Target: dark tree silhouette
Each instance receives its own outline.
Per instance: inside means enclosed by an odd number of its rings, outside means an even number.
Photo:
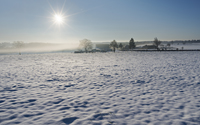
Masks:
[[[24,43],[23,41],[14,41],[13,44],[13,46],[19,49],[19,55],[21,55],[21,48],[23,47]]]
[[[110,48],[113,49],[114,53],[115,51],[115,49],[118,48],[118,45],[116,41],[114,39],[110,44]]]
[[[153,43],[156,47],[157,49],[158,51],[159,49],[158,47],[161,43],[161,41],[156,38],[158,37],[155,37]]]
[[[119,45],[120,50],[121,49],[122,51],[123,46],[121,42]]]
[[[132,49],[136,47],[135,43],[133,38],[131,38],[131,40],[129,42],[129,49]]]
[[[90,50],[92,50],[93,45],[91,41],[87,39],[82,39],[84,40],[80,40],[79,48],[80,46],[80,48],[84,48],[84,49],[86,53]]]

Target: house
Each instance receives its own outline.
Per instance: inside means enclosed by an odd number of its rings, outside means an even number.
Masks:
[[[111,51],[109,44],[96,44],[96,48],[100,49],[102,51]]]
[[[154,45],[144,45],[146,46],[142,46],[141,49],[156,49],[158,48]]]
[[[106,52],[108,51],[102,50],[99,48],[95,48],[94,50],[93,48],[91,52]]]

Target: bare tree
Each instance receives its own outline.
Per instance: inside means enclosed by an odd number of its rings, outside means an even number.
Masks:
[[[18,50],[19,48],[19,55],[21,55],[21,49],[24,45],[24,42],[22,41],[14,41],[13,44],[13,46],[17,48]]]
[[[158,47],[161,43],[161,41],[156,38],[158,37],[155,37],[153,43],[156,47],[157,49],[158,51],[159,49]]]
[[[113,49],[114,53],[115,51],[115,49],[118,48],[118,45],[116,41],[114,39],[110,44],[110,48]]]
[[[90,50],[92,50],[93,46],[92,42],[91,41],[87,39],[82,39],[84,40],[80,40],[79,48],[80,46],[80,48],[84,48],[84,49],[86,53]]]

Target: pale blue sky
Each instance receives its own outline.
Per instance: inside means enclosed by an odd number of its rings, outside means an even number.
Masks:
[[[90,39],[93,42],[108,42],[114,39],[119,42],[128,41],[133,38],[137,41],[152,40],[156,37],[161,40],[171,40],[200,39],[200,0],[0,0],[0,42],[11,42],[15,41],[34,42],[45,42],[58,43],[62,42],[67,43],[75,43],[84,38]],[[63,14],[67,17],[65,21],[65,25],[57,26],[52,23],[54,11],[57,13],[62,11]]]

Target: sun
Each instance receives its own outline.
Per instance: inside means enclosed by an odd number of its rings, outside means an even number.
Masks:
[[[51,27],[54,26],[60,29],[60,28],[64,28],[67,26],[65,25],[70,26],[66,23],[68,23],[69,19],[69,17],[72,15],[69,15],[65,10],[64,12],[64,8],[65,4],[66,0],[65,1],[63,4],[64,5],[57,10],[54,9],[51,4],[47,1],[48,2],[50,7],[51,7],[52,11],[51,13],[50,11],[51,16],[47,18],[51,19],[51,23],[53,23],[49,26]]]
[[[64,16],[60,14],[55,14],[54,17],[54,23],[58,25],[62,25],[64,22]]]

